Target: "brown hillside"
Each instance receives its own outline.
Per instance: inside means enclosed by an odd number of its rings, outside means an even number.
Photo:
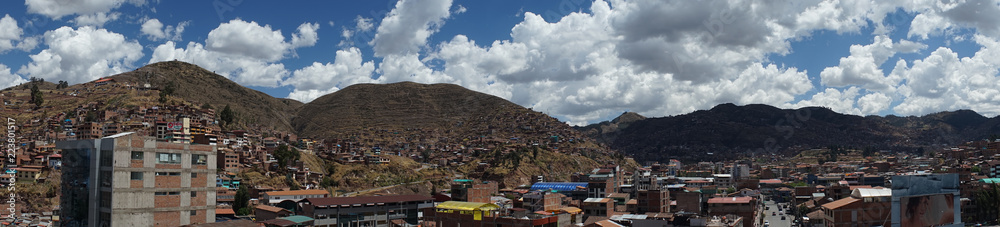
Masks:
[[[118,82],[128,82],[140,85],[147,83],[154,89],[162,89],[171,81],[175,83],[176,90],[173,95],[199,106],[207,103],[220,112],[227,104],[236,112],[239,123],[243,125],[258,125],[284,131],[291,131],[290,120],[297,109],[303,105],[300,101],[288,99],[274,98],[262,92],[244,87],[224,77],[189,63],[178,61],[167,61],[150,64],[134,71],[111,76]]]

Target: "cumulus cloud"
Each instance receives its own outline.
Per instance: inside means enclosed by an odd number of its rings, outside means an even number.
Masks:
[[[375,56],[385,56],[391,54],[400,54],[415,53],[419,52],[420,48],[426,45],[427,38],[434,33],[444,24],[444,20],[450,16],[449,9],[453,1],[449,0],[430,0],[426,1],[406,0],[401,0],[396,3],[395,7],[382,21],[378,27],[374,38],[370,44],[374,46]]]
[[[22,33],[22,29],[17,26],[17,21],[8,14],[1,18],[0,19],[0,54],[16,47],[12,42],[20,40]]]
[[[102,26],[104,23],[118,19],[121,13],[115,13],[110,11],[118,8],[127,3],[137,6],[141,6],[145,4],[146,0],[81,0],[77,1],[57,0],[26,0],[25,3],[28,13],[38,14],[43,15],[55,20],[58,20],[65,16],[78,15],[73,21],[77,26]]]
[[[31,62],[19,69],[18,73],[26,76],[42,78],[52,81],[63,80],[73,83],[80,83],[123,72],[134,68],[133,63],[143,56],[142,47],[137,41],[126,39],[123,35],[103,29],[98,29],[88,26],[75,29],[66,26],[44,33],[44,43],[48,48],[30,56]]]
[[[182,33],[183,33],[186,27],[190,23],[189,21],[179,22],[177,26],[167,25],[164,28],[164,24],[157,19],[153,18],[145,21],[141,26],[140,32],[144,35],[149,39],[153,41],[164,40],[164,39],[168,40],[177,41],[181,40]]]
[[[977,32],[994,37],[1000,36],[1000,3],[993,0],[968,0],[964,1],[944,2],[936,4],[927,4],[911,22],[911,27],[907,34],[911,37],[917,36],[926,39],[932,35],[938,35],[953,29],[964,28],[975,28]]]
[[[78,26],[91,26],[100,27],[104,25],[105,23],[116,20],[121,16],[121,13],[115,12],[107,13],[103,12],[99,12],[93,14],[81,15],[71,21]]]
[[[316,23],[305,23],[299,26],[291,41],[286,41],[285,36],[278,30],[274,30],[269,26],[237,19],[221,24],[210,32],[205,44],[190,42],[184,47],[178,47],[175,42],[169,41],[156,47],[149,62],[152,63],[161,61],[180,60],[196,64],[245,85],[271,87],[277,86],[289,73],[283,64],[279,62],[296,48],[315,45],[318,38],[316,31],[320,26]]]
[[[304,102],[309,102],[323,95],[334,92],[344,87],[360,83],[374,83],[378,81],[371,78],[375,67],[374,63],[371,61],[364,62],[359,48],[349,48],[344,50],[337,50],[334,62],[330,63],[323,63],[315,62],[311,65],[294,71],[291,77],[282,82],[283,85],[291,85],[295,88],[287,97]]]
[[[841,90],[829,88],[815,94],[809,99],[800,101],[794,104],[782,105],[787,108],[798,108],[814,106],[825,107],[837,112],[848,114],[861,115],[861,111],[855,105],[855,101],[860,93],[860,89],[857,87],[849,87],[849,88]]]
[[[886,76],[880,68],[882,64],[895,54],[900,53],[916,52],[927,47],[926,45],[905,40],[895,43],[886,36],[876,36],[872,44],[868,45],[861,45],[855,44],[850,47],[850,55],[846,57],[841,58],[838,66],[829,67],[823,70],[820,74],[823,85],[838,87],[857,85],[869,90],[886,91],[890,91],[894,89],[903,78],[893,74]]]
[[[18,85],[29,81],[16,74],[11,73],[11,69],[4,64],[0,64],[0,89],[6,88]]]
[[[946,47],[940,47],[925,58],[914,61],[911,67],[899,66],[892,72],[905,78],[906,83],[900,86],[899,93],[904,97],[903,102],[892,108],[896,113],[904,115],[921,115],[945,110],[964,109],[972,109],[982,114],[991,115],[1000,114],[1000,108],[996,105],[1000,100],[1000,89],[995,85],[998,80],[998,69],[1000,69],[1000,42],[995,38],[982,35],[977,35],[972,39],[983,47],[971,57],[959,58],[957,53]]]

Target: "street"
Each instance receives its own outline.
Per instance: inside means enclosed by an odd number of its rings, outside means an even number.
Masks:
[[[763,212],[765,216],[764,220],[768,222],[769,226],[778,227],[788,227],[792,225],[793,216],[787,214],[781,215],[782,212],[778,210],[778,205],[772,200],[770,201],[764,201],[766,208]],[[785,216],[785,220],[781,220],[781,216]],[[787,211],[787,209],[782,209],[782,211]],[[776,215],[772,215],[772,211]]]

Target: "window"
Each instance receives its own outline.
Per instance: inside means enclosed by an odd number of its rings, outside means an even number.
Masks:
[[[178,172],[156,172],[155,176],[178,176],[181,174]]]
[[[191,173],[191,178],[197,178],[197,173]]]
[[[141,172],[131,172],[131,176],[130,179],[133,180],[143,180],[143,173]]]
[[[157,163],[160,164],[180,164],[181,162],[181,154],[173,153],[157,153]]]
[[[191,196],[192,197],[197,197],[197,192],[196,191],[192,191],[190,192]]]
[[[190,213],[191,216],[193,216],[197,215],[197,210],[191,210]]]
[[[144,152],[140,151],[132,151],[131,154],[131,159],[134,160],[143,160],[144,154]]]
[[[192,164],[195,165],[205,165],[207,162],[207,155],[192,155]]]

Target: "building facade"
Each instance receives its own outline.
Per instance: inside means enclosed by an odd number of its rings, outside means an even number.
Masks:
[[[413,225],[418,224],[420,209],[434,207],[434,198],[418,195],[396,195],[393,196],[334,197],[328,198],[307,198],[299,202],[302,215],[315,219],[314,226],[369,226],[378,227],[389,226],[393,221],[398,220]]]
[[[91,140],[57,141],[57,148],[62,149],[64,158],[61,191],[61,215],[63,226],[174,226],[215,222],[216,193],[215,182],[216,173],[215,146],[181,144],[158,142],[152,137],[145,137],[130,133],[122,133],[99,139]]]

